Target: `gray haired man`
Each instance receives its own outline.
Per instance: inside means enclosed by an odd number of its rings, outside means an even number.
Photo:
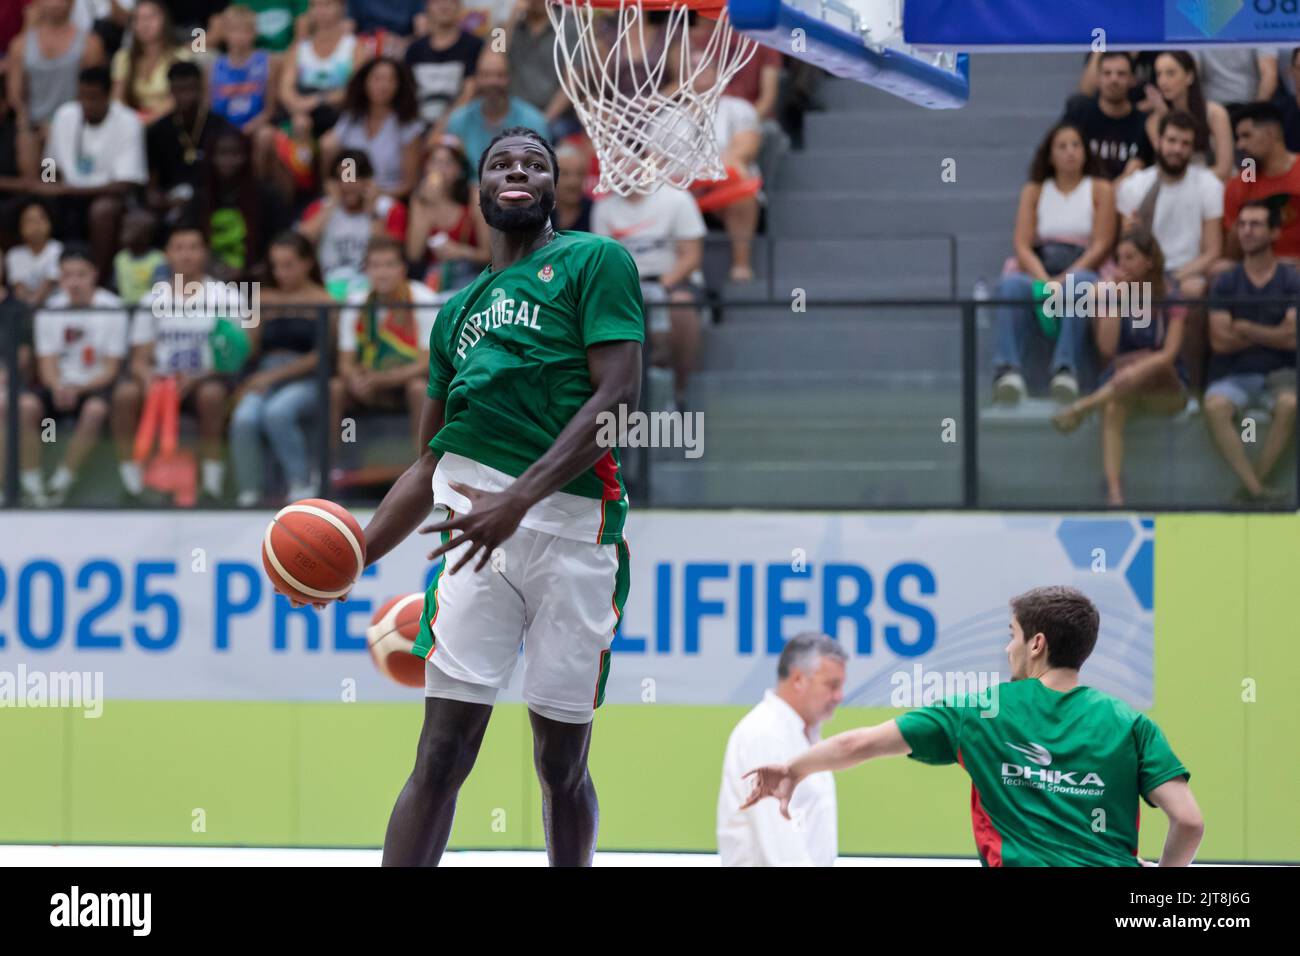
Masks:
[[[730,735],[725,754],[717,814],[717,842],[723,866],[831,866],[837,856],[837,819],[834,781],[831,774],[816,774],[802,783],[787,820],[770,800],[742,812],[750,787],[743,775],[755,766],[791,760],[820,740],[820,726],[842,701],[847,655],[835,639],[813,631],[789,639],[779,659],[776,688],[765,692],[763,700],[741,720]]]

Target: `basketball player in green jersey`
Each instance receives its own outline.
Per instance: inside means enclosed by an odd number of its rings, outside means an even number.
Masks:
[[[590,865],[599,821],[596,794],[587,766],[594,710],[603,700],[612,640],[628,590],[628,553],[622,531],[628,507],[616,449],[599,444],[598,415],[638,406],[645,321],[637,268],[618,242],[586,233],[555,232],[550,224],[558,165],[551,144],[533,130],[514,126],[497,135],[479,161],[480,206],[490,227],[491,265],[441,307],[429,340],[430,370],[421,430],[426,449],[390,490],[366,529],[368,563],[379,560],[435,510],[436,520],[419,531],[443,535],[429,558],[447,555],[425,598],[416,652],[426,659],[426,709],[414,768],[392,811],[384,846],[384,865],[436,865],[448,841],[457,794],[475,761],[498,691],[507,686],[523,645],[523,696],[529,708],[549,859],[553,865]]]
[[[1153,721],[1120,701],[1079,683],[1079,670],[1096,645],[1099,612],[1081,592],[1068,587],[1036,588],[1012,600],[1011,638],[1007,647],[1012,683],[995,685],[996,707],[967,697],[915,710],[880,725],[841,733],[809,749],[789,764],[762,767],[750,772],[754,786],[745,808],[771,795],[787,818],[790,796],[800,780],[816,772],[844,769],[876,757],[907,755],[926,764],[961,764],[972,780],[971,812],[976,844],[983,866],[1140,866],[1138,855],[1139,796],[1168,815],[1169,829],[1159,866],[1179,866],[1191,863],[1204,831],[1201,814],[1188,785],[1189,775]]]

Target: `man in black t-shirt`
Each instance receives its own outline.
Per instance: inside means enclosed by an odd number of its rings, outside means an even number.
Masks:
[[[1271,502],[1280,496],[1264,485],[1289,443],[1296,422],[1296,307],[1293,303],[1300,298],[1300,274],[1274,257],[1273,246],[1280,234],[1281,212],[1263,199],[1244,204],[1234,226],[1244,257],[1242,263],[1220,276],[1213,285],[1212,298],[1235,299],[1230,303],[1215,303],[1210,312],[1210,343],[1214,353],[1210,368],[1210,383],[1204,395],[1204,410],[1216,446],[1241,481],[1243,500]],[[1241,416],[1248,408],[1268,408],[1273,418],[1261,447],[1257,463],[1252,466],[1241,440]]]
[[[454,109],[469,101],[474,94],[472,78],[484,43],[481,39],[461,29],[462,9],[460,0],[428,0],[426,10],[430,33],[413,41],[406,51],[405,61],[411,69],[416,81],[422,120],[432,126],[446,119]]]
[[[168,80],[175,107],[173,112],[158,119],[146,128],[146,153],[150,176],[148,195],[149,204],[169,221],[173,221],[194,196],[198,186],[203,161],[218,137],[227,132],[239,133],[237,129],[221,116],[211,112],[207,105],[203,76],[198,66],[188,61],[178,61],[168,69]]]
[[[1146,115],[1135,107],[1130,98],[1134,77],[1132,62],[1128,54],[1120,52],[1109,52],[1101,55],[1098,69],[1100,76],[1097,96],[1074,96],[1067,104],[1065,118],[1080,128],[1093,153],[1099,157],[1109,178],[1113,180],[1150,164],[1154,158],[1154,152],[1145,130]]]

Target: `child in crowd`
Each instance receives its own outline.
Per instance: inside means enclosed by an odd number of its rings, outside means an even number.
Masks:
[[[11,288],[20,300],[33,307],[41,305],[54,289],[59,279],[59,262],[63,249],[62,244],[52,238],[53,228],[49,211],[40,200],[31,198],[22,205],[19,212],[19,230],[21,244],[9,250],[5,257],[5,264]]]
[[[142,206],[128,210],[124,217],[120,240],[123,247],[113,259],[114,282],[120,297],[127,302],[136,303],[151,291],[160,271],[166,262],[163,252],[154,246],[157,223],[155,216]]]
[[[271,60],[268,51],[256,49],[257,31],[257,15],[250,7],[240,4],[227,8],[222,15],[223,31],[227,52],[213,62],[209,78],[212,111],[226,119],[246,135],[251,136],[266,125],[273,111],[272,92],[270,85]]]

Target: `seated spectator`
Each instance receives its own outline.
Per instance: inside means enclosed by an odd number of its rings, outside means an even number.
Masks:
[[[163,252],[154,246],[158,223],[156,217],[143,207],[134,207],[127,211],[123,219],[121,234],[121,248],[113,260],[113,275],[117,293],[125,302],[138,302],[150,292],[160,272],[165,273],[166,260]]]
[[[1174,112],[1184,112],[1192,118],[1194,138],[1192,161],[1209,167],[1220,181],[1225,181],[1233,174],[1235,167],[1231,124],[1227,111],[1221,104],[1208,100],[1203,91],[1194,59],[1186,51],[1162,51],[1155,60],[1155,87],[1148,87],[1148,94],[1139,107],[1147,112],[1147,135],[1153,143],[1163,134],[1161,125],[1164,118]]]
[[[1279,210],[1264,201],[1246,202],[1237,217],[1235,230],[1244,261],[1216,279],[1212,292],[1214,299],[1230,299],[1231,303],[1214,301],[1210,315],[1210,342],[1213,353],[1204,403],[1207,425],[1217,448],[1242,484],[1239,499],[1247,502],[1278,503],[1288,497],[1268,487],[1266,483],[1293,437],[1296,419],[1296,307],[1275,300],[1295,300],[1300,294],[1300,274],[1276,259],[1273,250],[1280,237],[1281,217]],[[1273,418],[1254,465],[1242,444],[1242,417],[1249,409],[1269,409]]]
[[[458,143],[450,139],[436,147],[428,165],[428,173],[415,193],[410,207],[406,243],[406,256],[415,266],[415,275],[434,291],[448,293],[461,288],[475,278],[490,261],[489,230],[470,191],[471,168]]]
[[[1277,59],[1273,48],[1246,48],[1206,47],[1192,52],[1206,99],[1223,105],[1229,115],[1230,122],[1235,124],[1239,110],[1251,102],[1269,102],[1278,89],[1279,79]]]
[[[545,134],[547,130],[545,117],[532,105],[509,94],[510,80],[509,61],[505,55],[485,47],[480,55],[474,76],[475,95],[473,99],[450,114],[446,122],[445,132],[454,136],[464,145],[465,153],[474,165],[477,179],[477,165],[492,139],[504,129],[520,125]]]
[[[19,460],[20,494],[34,502],[46,502],[40,468],[41,446],[39,429],[44,407],[36,394],[26,387],[32,380],[33,322],[31,309],[9,293],[4,281],[3,259],[0,259],[0,348],[7,354],[9,336],[17,336],[19,395]],[[9,384],[9,365],[0,360],[0,508],[8,504],[3,477],[6,473]]]
[[[1235,127],[1237,148],[1256,165],[1251,176],[1234,176],[1227,181],[1224,198],[1224,229],[1227,237],[1225,269],[1243,257],[1236,243],[1235,219],[1246,202],[1263,199],[1280,210],[1282,228],[1273,252],[1293,267],[1300,266],[1300,167],[1296,154],[1288,150],[1285,142],[1281,110],[1271,103],[1261,102],[1245,105],[1239,110]]]
[[[306,123],[317,139],[335,124],[344,101],[347,84],[362,58],[355,37],[346,18],[343,0],[311,0],[306,17],[306,35],[292,47],[281,69],[277,99],[291,123]]]
[[[156,377],[171,376],[177,380],[182,412],[196,415],[198,424],[201,493],[213,501],[222,497],[225,472],[223,442],[228,403],[234,388],[230,374],[218,371],[211,339],[220,319],[232,320],[231,302],[227,290],[207,275],[208,253],[200,226],[184,220],[173,227],[165,245],[167,281],[153,290],[134,312],[130,334],[131,354],[129,374],[117,383],[112,396],[113,433],[121,450],[132,448],[145,397]],[[139,497],[144,489],[142,469],[127,453],[119,467],[124,488],[131,497]],[[175,300],[173,289],[185,289],[195,283],[201,291],[195,299]]]
[[[1116,191],[1116,205],[1124,220],[1125,229],[1140,223],[1152,229],[1165,254],[1166,265],[1175,281],[1177,293],[1185,299],[1204,295],[1206,272],[1222,250],[1221,232],[1224,186],[1206,168],[1190,162],[1194,148],[1195,122],[1188,114],[1173,113],[1161,120],[1159,137],[1156,143],[1156,164],[1125,178]]]
[[[666,185],[647,195],[637,193],[626,197],[610,194],[597,200],[592,211],[592,232],[619,240],[628,250],[640,271],[643,298],[645,302],[652,364],[673,369],[673,403],[677,411],[685,409],[689,377],[697,364],[700,340],[700,320],[698,306],[701,298],[704,221],[692,197],[684,191]]]
[[[510,95],[527,102],[541,111],[556,140],[560,140],[581,129],[568,98],[560,84],[555,64],[555,47],[557,36],[546,9],[548,0],[518,0],[506,28],[511,74]],[[572,49],[574,21],[570,18],[564,21],[569,34],[566,44]]]
[[[1076,95],[1067,104],[1064,120],[1079,128],[1092,151],[1101,161],[1103,174],[1112,181],[1150,165],[1154,159],[1154,153],[1146,129],[1146,116],[1136,108],[1130,96],[1135,82],[1132,59],[1128,53],[1112,51],[1098,55],[1099,82],[1097,95],[1091,97]]]
[[[711,211],[721,221],[731,242],[732,262],[728,277],[733,282],[748,282],[754,279],[753,256],[754,234],[758,232],[758,186],[763,184],[758,169],[758,155],[763,143],[762,128],[753,104],[734,96],[722,95],[718,100],[718,112],[714,118],[714,137],[730,182],[746,180],[754,182],[754,193],[742,195]],[[718,83],[718,69],[711,61],[695,80],[695,84],[704,91]]]
[[[15,295],[22,301],[32,307],[41,305],[57,285],[60,274],[60,263],[63,245],[52,237],[52,224],[49,211],[44,202],[36,198],[28,198],[19,209],[19,231],[21,242],[6,253],[5,264],[9,282]]]
[[[1127,230],[1141,224],[1154,233],[1164,253],[1171,293],[1185,299],[1201,299],[1206,292],[1209,272],[1221,255],[1224,184],[1204,166],[1191,164],[1196,128],[1195,121],[1185,113],[1172,113],[1161,119],[1156,165],[1126,177],[1117,189],[1116,204]],[[1189,308],[1184,341],[1184,358],[1193,392],[1204,388],[1206,349],[1205,316],[1200,307]]]
[[[113,97],[137,112],[146,126],[173,111],[176,105],[173,100],[170,69],[188,57],[188,51],[175,45],[176,32],[168,7],[160,0],[138,0],[130,21],[128,45],[115,54],[112,61]]]
[[[90,240],[98,274],[107,276],[115,248],[125,199],[147,180],[143,130],[134,112],[109,98],[110,83],[107,68],[97,67],[84,70],[79,78],[77,100],[60,106],[52,119],[45,152],[58,179],[54,185],[35,180],[32,191],[58,199],[60,226],[56,231],[65,238]]]
[[[228,127],[217,134],[212,143],[211,155],[203,162],[198,195],[192,205],[192,215],[203,229],[211,252],[209,270],[214,278],[229,281],[260,277],[263,272],[269,239],[291,225],[291,213],[276,192],[253,176],[249,141],[236,128]]]
[[[388,57],[379,57],[365,64],[350,80],[346,98],[339,122],[322,139],[322,159],[327,169],[338,149],[361,150],[371,157],[377,186],[382,193],[397,199],[406,199],[414,188],[420,173],[422,125],[419,121],[414,81],[405,65]]]
[[[1149,95],[1158,95],[1159,91],[1147,89],[1154,86],[1155,78],[1155,61],[1160,51],[1144,51],[1129,54],[1134,74],[1134,84],[1128,95],[1136,107]],[[1100,90],[1101,74],[1100,65],[1104,52],[1088,53],[1085,58],[1085,64],[1078,87],[1079,94],[1088,97],[1096,96]]]
[[[223,34],[227,51],[212,62],[208,80],[212,112],[226,120],[247,136],[252,136],[267,125],[275,110],[274,93],[270,83],[272,64],[268,51],[256,48],[258,17],[249,6],[239,4],[229,8],[222,14]]]
[[[8,56],[5,61],[8,100],[17,120],[16,164],[19,176],[34,177],[40,174],[39,162],[52,118],[59,106],[76,99],[79,72],[89,67],[104,65],[105,55],[101,40],[88,26],[80,26],[72,21],[73,0],[36,0],[28,14],[29,25],[7,45]]]
[[[417,88],[421,120],[428,126],[433,127],[471,99],[474,93],[473,76],[484,45],[482,40],[461,28],[462,8],[460,0],[428,0],[426,8],[429,29],[427,34],[416,38],[405,51],[405,62],[412,72]]]
[[[180,61],[172,64],[168,72],[171,94],[175,109],[146,128],[146,147],[149,164],[150,182],[147,194],[150,207],[168,223],[174,222],[196,197],[204,164],[218,138],[238,131],[228,122],[208,109],[203,88],[203,77],[199,67],[189,61]]]
[[[1045,283],[1074,283],[1075,288],[1097,282],[1097,272],[1109,253],[1115,231],[1114,195],[1110,184],[1100,173],[1100,164],[1078,128],[1062,121],[1052,128],[1040,143],[1030,168],[1029,181],[1022,187],[1013,238],[1015,257],[997,287],[995,298],[1025,303],[997,306],[994,384],[994,401],[1014,405],[1027,393],[1021,369],[1029,337],[1048,334],[1039,320],[1040,299]],[[1078,368],[1087,339],[1087,319],[1072,314],[1060,316],[1050,368],[1052,397],[1059,402],[1073,401],[1078,395]]]
[[[94,311],[105,308],[120,309],[121,299],[98,286],[98,277],[88,248],[72,244],[61,254],[59,289],[34,317],[34,334],[37,380],[36,392],[47,418],[73,417],[77,421],[63,458],[50,480],[46,504],[62,504],[103,431],[109,416],[111,390],[127,353],[128,320],[126,311]],[[39,473],[24,481],[35,500],[40,504]]]
[[[314,496],[318,485],[310,469],[304,423],[319,406],[319,392],[313,376],[322,358],[316,339],[321,307],[334,305],[323,285],[310,243],[297,232],[279,233],[270,246],[271,282],[261,289],[261,309],[257,322],[249,331],[252,347],[249,366],[253,371],[236,390],[231,426],[231,448],[237,487],[237,505],[252,508],[262,496],[263,474],[263,442],[270,447],[287,483],[288,502]]]
[[[1098,389],[1089,395],[1078,399],[1052,417],[1053,424],[1064,433],[1073,432],[1093,411],[1101,410],[1103,463],[1109,505],[1123,507],[1122,469],[1124,429],[1131,416],[1138,414],[1173,415],[1183,410],[1187,401],[1187,376],[1180,357],[1186,310],[1182,305],[1166,303],[1165,266],[1158,242],[1149,231],[1140,227],[1124,235],[1116,249],[1117,282],[1127,284],[1130,307],[1126,314],[1109,314],[1105,300],[1099,303],[1092,330],[1104,369]],[[1146,307],[1139,312],[1133,306],[1143,286],[1150,291]]]
[[[403,242],[407,232],[407,209],[402,203],[379,193],[368,156],[364,152],[345,150],[336,157],[323,199],[315,201],[305,210],[301,221],[296,227],[315,247],[327,288],[336,299],[342,300],[358,287],[364,287],[365,251],[372,239],[385,235]]]
[[[338,374],[329,385],[335,436],[341,434],[342,416],[358,409],[408,413],[414,447],[421,451],[420,420],[426,397],[429,362],[428,343],[437,312],[435,295],[425,286],[408,280],[401,241],[387,237],[376,237],[367,247],[364,263],[371,291],[351,295],[340,319],[338,341]]]
[[[727,96],[743,99],[753,105],[761,127],[761,144],[757,164],[761,176],[766,182],[776,175],[781,159],[790,149],[790,137],[786,134],[777,118],[784,54],[775,48],[760,44],[752,56],[734,75],[724,91]],[[700,42],[707,43],[709,34],[713,29],[713,22],[697,16],[696,21]],[[736,35],[732,36],[732,44],[739,42]]]
[[[552,225],[556,230],[591,232],[592,199],[587,195],[585,186],[590,164],[590,157],[587,152],[571,144],[562,144],[556,151],[559,175],[555,184],[556,204],[552,214]]]

